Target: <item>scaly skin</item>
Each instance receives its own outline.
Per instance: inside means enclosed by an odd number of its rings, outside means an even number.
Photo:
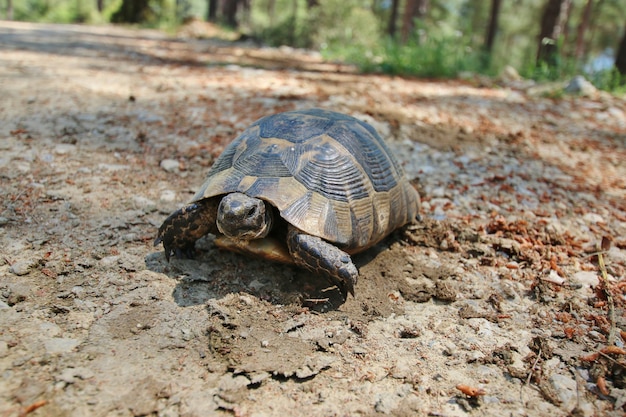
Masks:
[[[358,278],[358,271],[348,254],[332,244],[316,236],[305,234],[294,227],[290,227],[287,236],[287,242],[289,250],[296,264],[313,272],[321,273],[327,276],[333,284],[337,285],[345,300],[349,292],[354,297],[354,287]]]
[[[193,258],[195,242],[202,237],[209,233],[217,233],[215,222],[217,207],[219,203],[219,199],[204,199],[190,204],[172,213],[163,223],[159,229],[157,237],[154,242],[155,247],[162,242],[164,247],[166,259],[169,261],[172,254],[178,258],[184,257],[189,258]]]
[[[218,206],[220,202],[219,198],[199,200],[189,204],[171,214],[163,223],[154,242],[155,246],[162,242],[165,250],[165,256],[169,262],[170,256],[193,258],[195,242],[208,233],[212,233],[222,237],[217,241],[226,241],[225,248],[239,252],[260,256],[270,260],[288,262],[290,257],[295,264],[316,273],[320,273],[328,277],[331,283],[337,286],[345,299],[350,292],[354,297],[354,287],[358,278],[358,271],[348,254],[334,245],[316,236],[307,234],[290,225],[288,229],[287,238],[288,253],[278,251],[278,256],[274,253],[281,244],[277,241],[266,238],[250,240],[238,240],[222,236],[216,225]]]

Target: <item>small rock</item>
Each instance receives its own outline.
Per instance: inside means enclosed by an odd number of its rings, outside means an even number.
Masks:
[[[7,356],[9,352],[8,343],[5,341],[0,341],[0,358]]]
[[[379,413],[388,414],[392,414],[399,405],[402,399],[406,397],[410,393],[412,389],[409,384],[403,384],[395,393],[383,392],[376,395],[376,402],[374,406],[375,411]]]
[[[576,273],[570,278],[575,282],[581,284],[584,288],[595,287],[599,284],[599,279],[597,273],[592,271],[580,271]]]
[[[577,405],[576,382],[573,378],[563,375],[558,374],[554,374],[549,377],[549,380],[559,399],[562,401],[562,405],[564,409],[571,410]]]
[[[133,200],[134,207],[141,210],[145,213],[150,213],[156,211],[157,209],[156,203],[150,199],[147,198],[142,196],[133,196],[132,200]]]
[[[3,226],[7,225],[9,223],[9,219],[5,217],[0,216],[0,227]]]
[[[308,357],[304,365],[299,368],[295,372],[296,377],[300,379],[305,379],[318,374],[321,371],[330,368],[331,366],[336,360],[335,358],[329,355],[319,355],[321,356]]]
[[[7,285],[6,292],[3,292],[3,294],[6,298],[6,302],[9,306],[13,306],[24,301],[30,297],[31,293],[31,288],[27,284],[18,282]]]
[[[71,338],[52,338],[44,342],[44,346],[47,353],[52,354],[59,354],[71,352],[72,350],[80,344],[79,340]]]
[[[612,247],[611,247],[607,253],[607,255],[611,262],[620,263],[625,263],[626,265],[626,250],[619,249],[618,247],[614,246]]]
[[[99,163],[98,165],[98,169],[104,171],[114,172],[118,171],[127,170],[130,168],[128,165],[119,164],[115,164]]]
[[[160,116],[147,112],[142,112],[137,115],[137,119],[142,122],[149,123],[153,123],[162,122],[163,120]]]
[[[76,152],[76,145],[63,143],[57,145],[54,150],[55,153],[60,155],[71,154],[75,154]]]
[[[60,375],[56,376],[57,381],[62,381],[68,384],[72,384],[78,379],[82,379],[82,380],[91,378],[94,376],[94,372],[84,367],[79,367],[75,368],[66,368]]]
[[[597,214],[593,213],[588,213],[583,216],[583,220],[588,223],[592,223],[594,224],[601,223],[605,223],[603,217]]]
[[[271,377],[271,373],[264,371],[258,371],[256,372],[252,372],[247,375],[250,381],[250,384],[258,384]]]
[[[180,165],[178,161],[173,159],[165,159],[160,162],[160,167],[164,170],[168,172],[176,173],[179,172]]]
[[[522,78],[518,72],[515,68],[509,65],[506,65],[500,74],[499,77],[500,80],[506,83],[514,82],[516,81],[520,81]]]
[[[35,261],[31,259],[28,260],[20,261],[14,263],[9,269],[10,272],[16,275],[21,276],[28,274],[32,268],[36,265]]]
[[[172,190],[165,190],[161,193],[160,197],[160,201],[169,203],[170,202],[174,202],[176,199],[176,192]]]
[[[545,281],[553,283],[559,285],[563,285],[565,281],[556,271],[552,270],[551,270],[549,274],[546,276],[542,276],[541,279]]]
[[[60,335],[62,332],[61,328],[56,324],[51,322],[42,322],[39,326],[39,333],[41,336],[49,338],[53,338]]]
[[[130,386],[127,394],[122,397],[120,403],[125,405],[129,409],[133,416],[139,416],[150,415],[157,412],[158,406],[158,396],[160,392],[162,392],[166,385],[157,380],[151,376],[147,376],[143,380],[136,382]]]
[[[573,78],[563,90],[567,93],[574,94],[578,94],[584,96],[592,96],[597,93],[597,89],[588,81],[584,77],[579,75]]]
[[[18,172],[24,174],[30,172],[31,168],[31,164],[29,162],[25,161],[15,161],[13,162],[14,172],[16,173]]]

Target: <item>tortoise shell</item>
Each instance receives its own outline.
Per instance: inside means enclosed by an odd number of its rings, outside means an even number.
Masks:
[[[234,192],[238,192],[267,201],[277,209],[283,219],[302,231],[333,243],[348,253],[356,253],[374,245],[395,229],[415,219],[419,209],[419,196],[405,178],[402,169],[382,139],[371,125],[345,114],[319,109],[312,109],[280,113],[262,118],[251,125],[225,149],[209,171],[207,179],[193,198],[193,202]]]

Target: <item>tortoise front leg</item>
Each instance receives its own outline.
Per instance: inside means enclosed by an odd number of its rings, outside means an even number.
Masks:
[[[307,234],[300,231],[290,226],[287,237],[287,243],[290,253],[296,264],[313,272],[317,272],[325,274],[333,284],[337,285],[345,300],[349,291],[354,297],[354,287],[358,278],[358,271],[348,254],[332,244],[318,237]]]
[[[220,199],[206,199],[191,203],[172,213],[163,223],[159,229],[158,234],[154,242],[155,247],[162,241],[166,258],[168,261],[173,253],[177,258],[185,257],[192,258],[195,244],[196,241],[208,233],[214,233],[218,230],[215,225],[215,219],[217,207]]]

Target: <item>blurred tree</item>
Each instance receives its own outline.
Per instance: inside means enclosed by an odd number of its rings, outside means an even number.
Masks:
[[[537,64],[544,62],[551,66],[556,66],[558,62],[558,40],[562,34],[568,18],[572,0],[547,0],[543,13],[540,25],[540,32],[538,40],[538,47],[536,59]]]
[[[576,59],[580,60],[584,56],[585,52],[585,34],[589,26],[593,9],[593,0],[587,0],[586,4],[581,13],[580,23],[577,29],[576,43],[574,55]]]
[[[13,4],[12,0],[7,0],[6,17],[6,19],[10,21],[13,20]]]
[[[116,23],[141,23],[147,21],[152,13],[149,3],[149,0],[123,0],[119,8],[111,17],[111,22]]]
[[[103,13],[102,12],[104,9],[104,0],[96,0],[96,6],[99,13]]]
[[[619,45],[616,57],[615,64],[616,69],[618,70],[620,74],[626,77],[626,24],[624,30],[621,41]]]
[[[207,11],[206,20],[211,22],[215,22],[217,20],[218,0],[207,0]]]
[[[266,11],[268,16],[269,24],[270,27],[273,27],[275,23],[276,19],[276,12],[275,14],[276,8],[276,0],[268,0],[267,3]]]
[[[397,28],[396,24],[397,22],[398,10],[399,4],[399,0],[392,0],[390,8],[390,14],[387,28],[387,32],[390,37],[394,38],[396,34]]]
[[[414,33],[415,19],[421,19],[427,14],[429,6],[429,0],[406,0],[403,18],[403,21],[401,33],[401,41],[405,44]]]
[[[483,49],[484,52],[481,56],[482,66],[485,69],[491,65],[495,40],[498,29],[498,22],[501,6],[501,0],[492,0],[489,15],[489,19],[486,30],[487,29],[484,40]]]
[[[488,54],[492,53],[496,34],[498,29],[498,19],[500,11],[501,0],[492,0],[491,4],[490,17],[489,22],[487,26],[487,33],[486,33],[484,49]]]
[[[224,0],[222,6],[222,12],[224,19],[225,24],[235,29],[238,25],[237,16],[237,11],[240,0]]]

